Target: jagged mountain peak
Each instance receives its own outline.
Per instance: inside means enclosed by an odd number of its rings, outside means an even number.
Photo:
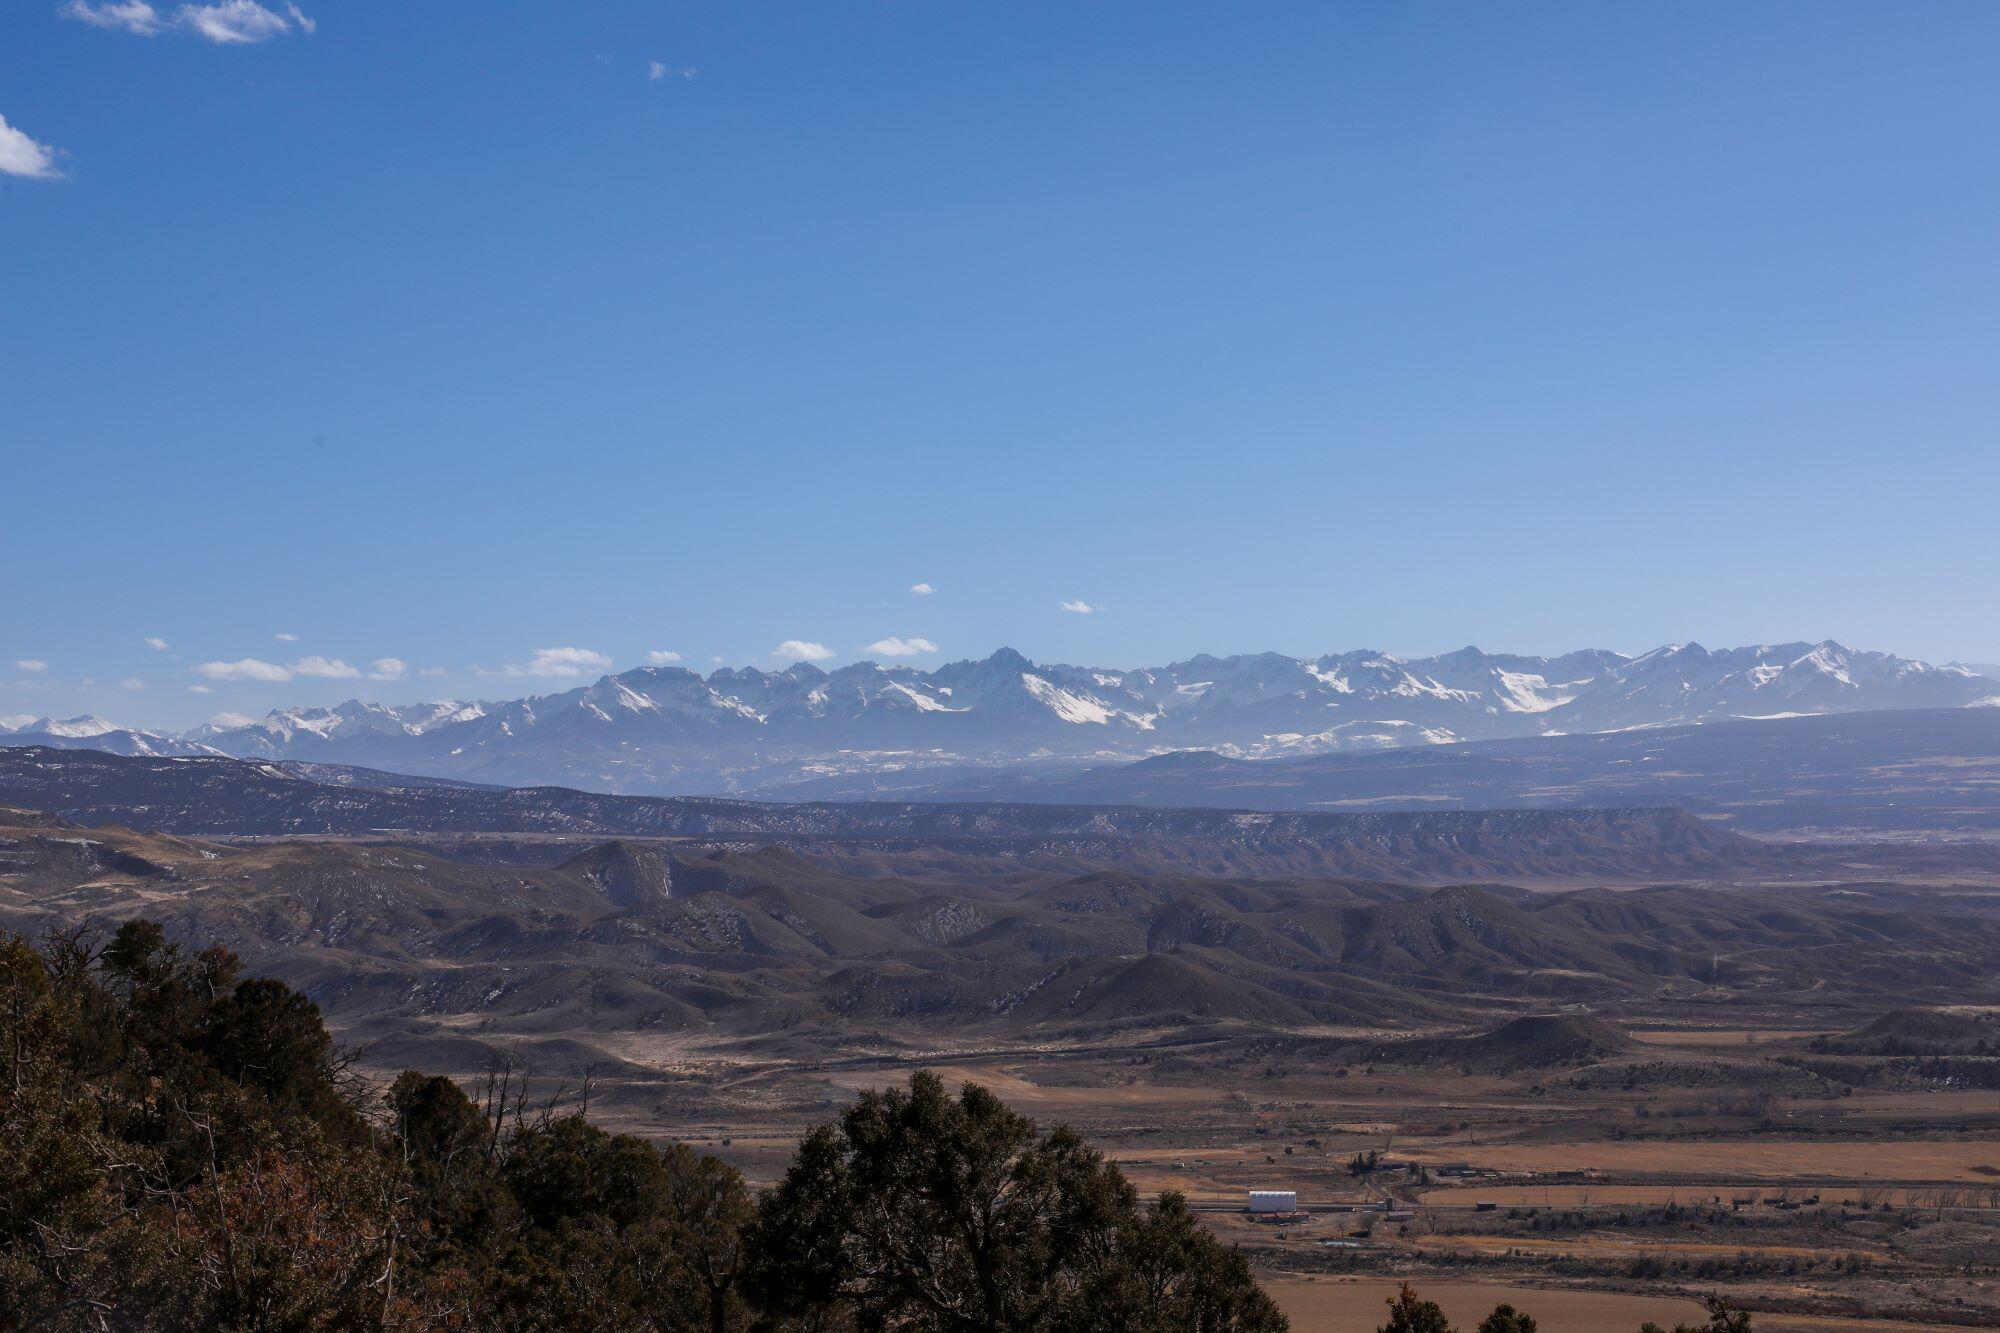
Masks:
[[[745,665],[701,674],[679,665],[640,666],[550,695],[511,700],[390,705],[363,701],[275,710],[253,723],[167,738],[120,730],[97,719],[31,724],[76,730],[38,743],[347,764],[442,778],[660,793],[721,792],[845,774],[895,772],[936,765],[1117,762],[1171,751],[1204,750],[1230,760],[1628,729],[1730,718],[1982,704],[1996,695],[1994,682],[1962,667],[1942,667],[1827,640],[1710,649],[1697,642],[1669,644],[1633,658],[1598,648],[1549,657],[1500,653],[1471,645],[1424,659],[1362,649],[1303,658],[1275,652],[1195,656],[1163,666],[1125,669],[1037,663],[1012,647],[926,669],[861,660],[830,671],[803,661],[773,672]]]
[[[28,721],[19,731],[34,732],[68,739],[85,739],[104,735],[121,729],[114,724],[94,715],[84,714],[64,719],[57,719],[46,716]]]
[[[637,688],[640,683],[702,681],[700,674],[684,666],[670,665],[649,665],[639,666],[615,675],[608,675],[601,679],[622,681]],[[724,673],[717,671],[718,677]]]
[[[978,661],[970,660],[952,664],[961,667],[982,666],[1002,671],[1016,671],[1031,672],[1037,670],[1036,664],[1013,647],[1003,646],[993,651],[987,658]]]

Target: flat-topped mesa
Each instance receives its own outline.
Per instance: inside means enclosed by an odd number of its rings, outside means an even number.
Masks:
[[[784,804],[715,799],[624,796],[556,788],[497,789],[310,765],[258,763],[218,757],[148,758],[42,748],[0,749],[0,802],[55,811],[84,823],[123,822],[172,833],[214,836],[554,835],[578,839],[685,838],[797,843],[931,844],[1025,851],[1047,848],[1170,848],[1190,866],[1252,873],[1347,875],[1429,883],[1569,875],[1624,880],[1688,874],[1725,877],[1764,865],[1772,851],[1677,809],[1262,813],[1224,810],[985,803],[876,802]]]

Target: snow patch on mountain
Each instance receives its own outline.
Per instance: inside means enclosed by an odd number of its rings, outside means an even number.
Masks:
[[[1109,725],[1118,714],[1094,698],[1059,688],[1051,682],[1033,674],[1023,673],[1021,679],[1023,687],[1035,698],[1044,704],[1063,721],[1076,724]]]
[[[116,725],[93,715],[80,715],[67,719],[59,720],[43,718],[33,722],[24,729],[56,737],[75,739],[98,737],[119,730]]]
[[[1501,707],[1509,711],[1524,713],[1546,712],[1569,702],[1575,697],[1574,692],[1565,692],[1559,687],[1553,687],[1540,675],[1519,672],[1499,671],[1494,674],[1498,683],[1496,692]]]
[[[915,689],[909,684],[902,682],[891,682],[887,688],[906,698],[921,711],[936,712],[953,712],[962,713],[970,710],[959,708],[955,708]],[[939,691],[949,697],[950,691],[946,689]]]

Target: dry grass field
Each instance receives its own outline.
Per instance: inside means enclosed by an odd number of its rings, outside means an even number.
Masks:
[[[1618,1293],[1521,1288],[1493,1283],[1438,1280],[1416,1282],[1420,1295],[1438,1302],[1460,1328],[1471,1328],[1498,1304],[1507,1303],[1535,1315],[1540,1333],[1606,1333],[1607,1329],[1634,1330],[1649,1319],[1670,1327],[1678,1320],[1694,1321],[1702,1316],[1702,1307],[1689,1300]],[[1385,1316],[1385,1301],[1395,1296],[1400,1283],[1376,1279],[1332,1278],[1291,1274],[1272,1274],[1264,1284],[1290,1318],[1297,1333],[1373,1333]]]
[[[1803,1035],[1754,1043],[1757,1058],[1716,1061],[1710,1046],[1678,1038],[1637,1048],[1681,1063],[1644,1067],[1653,1082],[1603,1084],[1589,1063],[1475,1073],[1383,1063],[1346,1069],[1233,1055],[1231,1042],[1204,1047],[1200,1059],[1083,1047],[851,1059],[823,1068],[731,1069],[771,1094],[761,1113],[718,1109],[685,1129],[760,1184],[775,1179],[804,1124],[927,1066],[955,1082],[978,1082],[1037,1118],[1073,1124],[1145,1193],[1183,1192],[1220,1236],[1245,1247],[1301,1330],[1370,1333],[1382,1319],[1381,1299],[1407,1278],[1469,1328],[1501,1299],[1533,1312],[1547,1333],[1635,1333],[1640,1323],[1695,1318],[1699,1295],[1720,1292],[1754,1310],[1758,1330],[1902,1333],[1921,1327],[2000,1327],[2000,1114],[1994,1093],[1924,1085],[1772,1099],[1766,1087],[1811,1040]],[[1253,1220],[1242,1208],[1251,1188],[1295,1188],[1313,1216],[1284,1228]],[[1357,1170],[1356,1156],[1377,1153],[1374,1170]],[[819,1108],[779,1115],[777,1106]]]
[[[1427,1207],[1476,1209],[1483,1202],[1502,1208],[1565,1208],[1621,1205],[1680,1206],[1767,1204],[1818,1193],[1834,1206],[1858,1207],[1863,1202],[1896,1206],[1927,1206],[1936,1188],[1812,1188],[1746,1182],[1726,1185],[1707,1180],[1698,1185],[1506,1185],[1422,1190],[1415,1199]]]
[[[1828,1035],[1830,1031],[1822,1029],[1804,1030],[1730,1028],[1725,1029],[1685,1028],[1681,1029],[1635,1029],[1629,1035],[1642,1044],[1688,1047],[1738,1048],[1776,1041],[1796,1040]]]
[[[1420,1296],[1437,1301],[1457,1326],[1470,1329],[1497,1304],[1507,1303],[1536,1317],[1539,1333],[1624,1333],[1649,1320],[1671,1328],[1676,1321],[1698,1322],[1705,1318],[1701,1305],[1677,1298],[1614,1292],[1547,1289],[1447,1279],[1416,1281]],[[1395,1295],[1400,1284],[1394,1281],[1273,1273],[1264,1282],[1291,1320],[1296,1333],[1373,1333],[1384,1317],[1384,1302]],[[1856,1320],[1830,1316],[1804,1317],[1769,1314],[1756,1316],[1758,1333],[1932,1333],[1937,1326],[1897,1321]]]
[[[1411,1148],[1411,1156],[1420,1161],[1459,1160],[1490,1172],[1541,1174],[1595,1172],[1625,1176],[1664,1175],[1694,1180],[1723,1179],[1765,1182],[1837,1180],[1949,1182],[1968,1186],[2000,1185],[2000,1142],[1944,1139],[1839,1143],[1761,1139],[1747,1142],[1598,1142],[1543,1144],[1455,1145],[1445,1148]]]

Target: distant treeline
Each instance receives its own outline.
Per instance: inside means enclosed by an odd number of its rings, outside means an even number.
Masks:
[[[952,1095],[935,1075],[917,1074],[906,1089],[874,1093],[803,1139],[782,1182],[755,1198],[732,1166],[687,1147],[605,1132],[571,1104],[528,1105],[523,1079],[498,1070],[469,1093],[449,1079],[407,1071],[383,1094],[353,1073],[310,1000],[276,980],[241,977],[237,958],[218,946],[191,953],[142,919],[105,940],[78,930],[42,944],[0,938],[0,1330],[257,1330],[261,1333],[411,1329],[768,1333],[910,1330],[914,1333],[1270,1333],[1288,1326],[1239,1253],[1208,1236],[1177,1194],[1146,1207],[1120,1172],[1065,1127],[1044,1131],[975,1085]],[[1386,1328],[1434,1333],[1448,1328],[1436,1307],[1405,1291]],[[1533,1333],[1533,1318],[1504,1307],[1480,1327],[1488,1333]]]

